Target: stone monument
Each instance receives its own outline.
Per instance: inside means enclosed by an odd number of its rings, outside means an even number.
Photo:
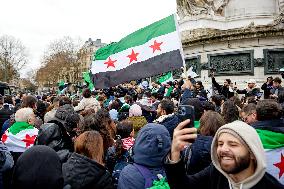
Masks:
[[[187,68],[193,66],[195,71],[200,75],[200,80],[210,83],[208,76],[208,69],[213,66],[216,70],[216,78],[221,81],[225,78],[230,78],[239,85],[245,87],[248,78],[254,78],[260,84],[265,81],[268,76],[279,76],[279,69],[284,67],[284,0],[188,0],[177,0],[177,11],[179,18],[179,25]]]

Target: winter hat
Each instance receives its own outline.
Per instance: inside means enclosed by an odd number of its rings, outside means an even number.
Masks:
[[[221,134],[226,133],[227,133],[234,136],[236,138],[245,146],[246,146],[247,150],[248,148],[250,152],[251,151],[249,147],[243,139],[244,138],[239,137],[241,136],[233,130],[225,128],[221,130],[218,132],[218,138],[219,138]]]
[[[247,83],[249,84],[253,83],[254,84],[257,82],[253,79],[249,79]]]
[[[62,174],[62,166],[59,157],[54,150],[46,146],[38,145],[39,146],[34,146],[28,149],[21,155],[17,161],[13,174],[12,185],[14,189],[27,188],[36,188],[47,189],[51,188],[56,189],[62,189],[64,182]]]
[[[150,124],[147,124],[139,131],[134,145],[133,152],[134,153],[133,158],[135,163],[143,165],[150,167],[161,167],[163,164],[163,160],[164,158],[168,153],[170,149],[171,145],[171,140],[170,135],[167,129],[163,125],[152,123],[148,123]]]
[[[110,116],[112,120],[118,120],[118,114],[117,110],[113,109],[112,108],[109,112]]]
[[[75,112],[73,107],[69,104],[66,104],[58,108],[55,114],[55,117],[61,120],[65,120],[67,116],[74,113]]]
[[[63,124],[67,131],[70,132],[75,128],[77,127],[77,123],[79,122],[80,118],[79,114],[78,114],[75,112],[73,107],[69,104],[66,104],[58,108],[55,114],[55,120],[56,120]]]
[[[142,116],[142,110],[140,106],[136,104],[132,104],[134,105],[130,106],[129,113],[129,117],[136,116]]]

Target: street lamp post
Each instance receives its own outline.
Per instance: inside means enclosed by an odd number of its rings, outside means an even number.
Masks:
[[[7,59],[8,53],[9,52],[5,51],[4,56],[5,57],[4,62],[4,78],[5,82],[9,82],[7,80],[7,71],[8,73],[7,66]]]

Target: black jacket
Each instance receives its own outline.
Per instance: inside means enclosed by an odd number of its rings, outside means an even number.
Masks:
[[[110,189],[114,188],[112,180],[110,173],[106,170],[106,168],[95,161],[90,159],[89,158],[79,154],[75,153],[73,153],[66,163],[63,164],[62,168],[65,186],[70,185],[72,189]]]
[[[35,141],[35,145],[45,145],[50,147],[56,151],[59,156],[61,160],[61,162],[66,162],[70,154],[70,152],[73,152],[73,143],[71,138],[67,133],[66,129],[65,128],[61,123],[54,121],[52,122],[46,123],[41,126],[39,130],[38,135]]]
[[[3,125],[6,120],[8,120],[13,113],[13,110],[9,109],[9,108],[4,106],[1,110],[0,108],[0,127],[1,129]]]
[[[219,85],[216,81],[214,77],[212,77],[212,83],[214,86],[215,87],[216,87],[220,95],[224,95],[225,97],[229,99],[230,98],[234,96],[234,92],[230,92],[228,87]]]
[[[270,91],[273,87],[273,83],[269,84],[265,83],[261,86],[261,88],[264,92],[264,99],[269,99],[270,93],[271,95]]]
[[[183,161],[181,161],[176,164],[165,164],[165,167],[168,181],[170,188],[175,189],[182,189],[189,188],[196,189],[194,188],[211,189],[228,189],[230,188],[229,184],[228,179],[215,168],[212,164],[200,172],[194,175],[188,176],[185,174],[185,170]],[[266,172],[262,179],[254,186],[250,189],[283,189],[284,186],[279,183],[275,178],[267,173]]]

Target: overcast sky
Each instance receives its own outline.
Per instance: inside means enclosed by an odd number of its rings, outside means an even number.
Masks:
[[[30,62],[27,69],[40,67],[40,59],[49,43],[57,39],[67,36],[74,38],[81,38],[84,42],[90,37],[94,40],[98,38],[102,39],[102,42],[107,43],[120,40],[123,37],[141,28],[176,12],[176,0],[0,0],[1,7],[0,16],[0,36],[5,35],[11,35],[20,40],[27,48],[30,54],[29,58]]]

